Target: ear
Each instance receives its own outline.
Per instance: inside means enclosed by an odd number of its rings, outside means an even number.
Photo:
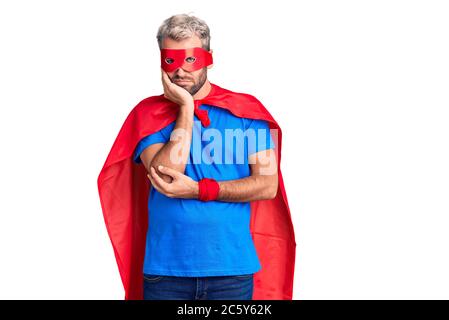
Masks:
[[[206,67],[209,69],[213,67],[213,64],[210,65]],[[213,53],[213,49],[209,50],[210,54],[212,55]]]

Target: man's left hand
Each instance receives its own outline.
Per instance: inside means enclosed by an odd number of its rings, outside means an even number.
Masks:
[[[198,199],[199,190],[198,183],[189,177],[171,168],[167,167],[159,166],[158,169],[161,173],[172,177],[171,183],[168,183],[161,178],[153,167],[150,168],[150,174],[146,174],[150,180],[152,185],[156,190],[170,198]]]

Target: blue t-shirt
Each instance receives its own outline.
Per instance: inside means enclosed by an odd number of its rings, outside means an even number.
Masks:
[[[256,273],[261,267],[250,232],[250,202],[201,201],[196,199],[170,198],[158,192],[155,188],[151,188],[148,202],[149,219],[143,272],[149,274],[196,277],[197,276],[221,276]],[[225,109],[203,104],[199,108],[207,110],[211,122],[209,127],[204,128],[196,116],[194,118],[190,155],[184,173],[196,181],[206,178],[212,178],[218,181],[239,179],[250,176],[249,155],[269,148],[274,148],[274,143],[270,134],[268,122],[264,121],[237,117]],[[147,147],[156,143],[165,143],[170,140],[170,135],[174,128],[175,121],[161,130],[143,138],[136,147],[134,154],[134,162],[141,163],[140,154]]]

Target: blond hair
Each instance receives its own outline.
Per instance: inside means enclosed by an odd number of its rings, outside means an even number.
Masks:
[[[196,35],[201,39],[202,44],[202,48],[208,51],[210,50],[210,30],[207,24],[202,20],[194,16],[187,14],[178,14],[172,16],[164,21],[160,27],[157,34],[157,38],[158,44],[160,49],[162,49],[162,42],[164,38],[169,38],[173,40],[178,41],[186,39]]]

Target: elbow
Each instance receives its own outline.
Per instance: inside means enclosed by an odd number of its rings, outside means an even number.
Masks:
[[[158,174],[165,182],[170,183],[172,182],[173,178],[170,176],[163,173],[159,171],[159,168],[158,168],[161,163],[162,162],[157,161],[156,162],[154,158],[153,159],[150,163],[147,169],[148,173],[150,173],[150,169],[152,166],[155,170],[156,174]]]

